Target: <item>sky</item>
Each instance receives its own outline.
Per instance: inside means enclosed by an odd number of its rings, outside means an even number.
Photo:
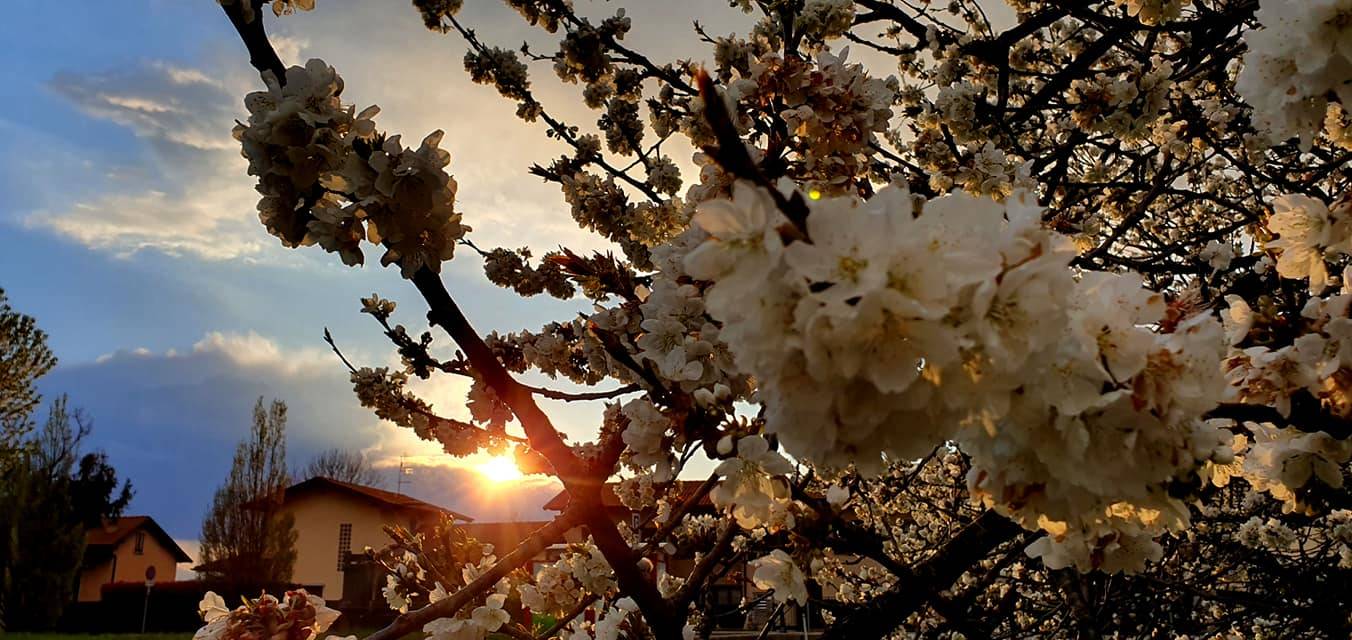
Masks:
[[[286,250],[264,232],[254,210],[256,195],[229,129],[245,115],[241,97],[261,85],[233,31],[214,0],[131,0],[72,3],[15,0],[0,28],[0,203],[0,283],[16,309],[36,317],[61,363],[39,383],[47,398],[64,393],[94,421],[87,447],[102,450],[137,492],[127,513],[150,515],[192,550],[213,491],[226,476],[235,444],[247,433],[253,404],[260,396],[289,403],[288,457],[294,467],[330,446],[365,452],[382,470],[391,489],[401,457],[415,468],[405,492],[484,520],[534,518],[558,486],[530,480],[497,487],[482,483],[466,461],[451,458],[358,406],[342,366],[321,341],[326,327],[358,366],[397,365],[396,357],[358,301],[374,291],[401,304],[395,320],[421,332],[425,324],[416,291],[392,269],[347,267],[318,249]],[[524,124],[491,88],[471,84],[463,70],[460,39],[428,32],[407,2],[320,1],[315,12],[269,21],[274,42],[288,65],[318,56],[337,67],[346,80],[345,98],[361,106],[381,105],[380,126],[413,142],[441,128],[459,190],[458,205],[477,245],[590,250],[607,246],[575,227],[557,190],[526,173],[532,163],[546,163],[561,152],[538,125]],[[602,17],[625,5],[636,26],[629,39],[659,58],[708,57],[691,32],[692,17],[724,34],[747,22],[723,0],[618,3],[578,0],[582,13]],[[580,304],[537,297],[525,301],[486,282],[478,257],[465,252],[444,267],[443,278],[480,331],[534,328],[584,309]],[[460,15],[488,41],[513,47],[528,39],[547,51],[555,47],[498,2],[475,2]],[[587,114],[577,87],[559,84],[544,67],[536,70],[538,96],[557,114],[576,119]],[[443,414],[465,418],[463,381],[436,379],[414,387]],[[591,439],[600,407],[552,404],[546,408],[574,439]],[[669,37],[674,28],[691,37]]]

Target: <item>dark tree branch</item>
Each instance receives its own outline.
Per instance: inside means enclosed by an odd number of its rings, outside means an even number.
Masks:
[[[851,608],[823,633],[822,640],[858,640],[884,638],[939,592],[950,587],[960,576],[998,546],[1015,538],[1022,529],[1012,521],[988,509],[924,561],[899,575],[892,586],[868,603]]]

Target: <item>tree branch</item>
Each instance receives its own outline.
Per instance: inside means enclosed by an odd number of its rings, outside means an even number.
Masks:
[[[565,532],[575,526],[579,513],[573,510],[566,510],[551,522],[537,530],[511,552],[501,558],[489,569],[449,597],[399,616],[388,626],[368,636],[365,640],[396,640],[408,634],[420,631],[427,623],[440,618],[453,617],[460,609],[491,588],[502,578],[515,569],[524,565],[546,548],[562,540]]]
[[[884,638],[938,592],[948,588],[966,571],[999,545],[1012,539],[1022,530],[1018,525],[992,510],[987,510],[976,520],[963,529],[927,559],[900,575],[891,587],[868,603],[852,608],[827,629],[821,640]]]

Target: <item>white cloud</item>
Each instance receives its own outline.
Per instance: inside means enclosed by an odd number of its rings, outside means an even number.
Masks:
[[[126,127],[140,145],[126,153],[108,157],[96,167],[66,167],[58,173],[34,171],[34,176],[49,181],[42,187],[45,206],[22,217],[26,225],[46,228],[92,248],[126,256],[145,250],[217,260],[261,255],[270,242],[257,223],[254,207],[257,198],[244,175],[246,165],[229,130],[241,110],[239,96],[247,85],[230,66],[220,73],[152,60],[107,73],[58,73],[49,86],[87,116]]]
[[[199,19],[220,27],[221,40],[194,62],[154,60],[125,64],[113,71],[58,73],[50,86],[89,117],[116,123],[134,133],[144,146],[139,157],[120,166],[100,167],[102,173],[126,176],[79,198],[66,198],[60,186],[53,187],[52,205],[27,217],[28,223],[44,226],[90,247],[126,255],[147,249],[217,261],[242,257],[271,260],[282,252],[257,224],[251,183],[229,132],[234,119],[242,117],[242,94],[262,87],[219,10],[203,11]],[[272,41],[285,62],[296,65],[315,55],[336,66],[347,82],[344,97],[361,107],[379,102],[381,128],[415,142],[434,129],[446,130],[444,146],[453,156],[450,168],[460,185],[459,204],[479,246],[530,246],[543,251],[562,244],[581,251],[607,248],[609,243],[577,228],[557,188],[527,173],[531,164],[547,164],[565,148],[544,136],[544,125],[517,120],[514,105],[489,88],[472,84],[460,65],[465,47],[459,38],[427,32],[413,9],[366,2],[331,2],[312,12],[268,21]],[[708,56],[707,48],[693,39],[664,37],[673,24],[688,31],[691,17],[722,31],[745,21],[738,12],[717,4],[697,7],[630,3],[636,29],[630,39],[643,42],[657,60]],[[542,52],[554,49],[553,37],[527,25],[507,7],[487,3],[468,6],[461,16],[493,43],[509,47],[530,39]],[[598,115],[581,105],[578,86],[560,84],[546,63],[534,69],[536,92],[555,115],[589,129]],[[615,7],[599,6],[583,11],[610,14]],[[673,143],[667,153],[689,153]]]
[[[240,110],[237,106],[242,85],[214,78],[203,70],[184,67],[161,61],[152,61],[110,73],[58,73],[50,84],[52,89],[90,116],[111,121],[129,128],[140,137],[155,142],[167,142],[207,151],[236,150],[237,146],[230,134],[229,124]]]
[[[210,332],[193,345],[192,354],[197,355],[209,355],[219,353],[242,367],[253,367],[273,370],[292,376],[326,377],[338,364],[332,354],[318,349],[284,350],[272,341],[254,332],[245,334],[216,332]],[[175,357],[172,351],[164,357]]]
[[[259,255],[267,244],[266,238],[239,219],[237,212],[251,210],[255,198],[235,187],[222,186],[191,189],[175,189],[173,193],[156,190],[105,193],[86,200],[73,201],[65,210],[36,212],[25,219],[29,225],[44,226],[94,249],[108,250],[123,258],[148,248],[171,255],[192,255],[207,259],[220,260]]]

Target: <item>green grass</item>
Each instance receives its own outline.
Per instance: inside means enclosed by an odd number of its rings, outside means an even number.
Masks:
[[[107,634],[109,633],[87,634],[47,632],[18,632],[3,634],[4,640],[191,640],[194,632],[164,633],[147,633],[143,634],[135,633]]]

